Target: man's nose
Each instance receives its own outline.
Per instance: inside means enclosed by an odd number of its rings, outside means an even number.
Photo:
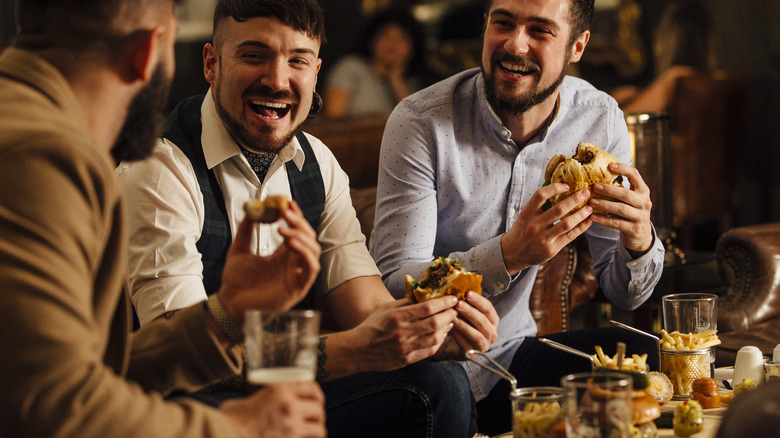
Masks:
[[[512,55],[523,55],[529,52],[529,37],[527,30],[524,26],[518,26],[508,38],[504,45],[505,50]]]
[[[289,82],[290,74],[289,67],[286,62],[278,61],[277,62],[269,63],[267,67],[264,71],[260,83],[274,90],[281,90],[289,88]]]

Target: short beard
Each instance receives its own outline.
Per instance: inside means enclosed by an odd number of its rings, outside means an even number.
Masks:
[[[533,89],[528,92],[521,95],[505,95],[499,92],[494,74],[488,74],[483,66],[481,67],[485,80],[485,88],[486,96],[488,101],[495,111],[500,112],[507,113],[515,116],[523,113],[534,106],[543,102],[553,94],[562,83],[566,75],[570,61],[570,51],[566,50],[568,54],[565,60],[561,71],[557,79],[549,87],[539,90],[540,80],[539,76],[536,77]],[[526,58],[511,60],[515,62],[519,62],[530,65],[538,72],[542,71],[535,62],[531,61]],[[500,68],[499,64],[502,59],[498,54],[494,54],[490,60],[495,69]]]
[[[116,163],[123,161],[136,161],[148,157],[155,146],[156,140],[161,134],[162,128],[165,118],[163,112],[168,100],[170,88],[170,79],[166,76],[164,66],[160,63],[156,68],[149,83],[144,86],[132,100],[123,126],[111,151]]]
[[[213,94],[216,110],[231,136],[242,146],[248,150],[257,153],[276,153],[291,142],[298,130],[305,120],[295,126],[280,140],[274,141],[272,128],[265,126],[260,128],[259,134],[251,132],[234,118],[230,114],[221,103],[219,89],[219,85],[214,85]],[[270,99],[282,99],[286,98],[296,103],[301,101],[292,91],[287,91],[273,92],[270,88],[263,87],[260,89],[246,91],[257,97],[266,97]]]

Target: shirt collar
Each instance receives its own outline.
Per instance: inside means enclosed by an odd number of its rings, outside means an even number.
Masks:
[[[228,131],[217,112],[211,89],[209,89],[205,97],[201,107],[202,132],[201,137],[205,160],[208,168],[211,169],[225,161],[235,157],[245,161],[238,145]],[[284,162],[293,160],[299,170],[304,166],[304,153],[296,137],[291,142],[286,145],[277,153],[277,157]]]
[[[485,90],[485,78],[484,73],[480,72],[476,82],[477,89],[476,91],[479,97],[479,100],[484,107],[483,110],[488,112],[496,122],[496,130],[498,130],[501,137],[506,139],[510,139],[512,134],[510,130],[506,128],[500,118],[492,107],[487,98]],[[554,108],[550,116],[545,123],[531,141],[543,141],[546,136],[549,129],[559,112],[561,100],[561,94],[559,90]]]

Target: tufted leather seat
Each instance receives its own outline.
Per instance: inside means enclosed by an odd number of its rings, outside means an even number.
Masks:
[[[780,343],[780,222],[734,228],[724,233],[718,240],[716,251],[719,273],[728,286],[727,292],[719,298],[718,309],[718,331],[722,343],[718,348],[717,361],[716,365],[732,365],[738,349],[746,345],[754,345],[760,348],[765,355],[771,356],[773,348]]]
[[[589,250],[586,238],[581,236],[540,267],[532,289],[529,305],[533,317],[537,324],[538,336],[572,329],[571,322],[571,312],[581,305],[591,300],[596,293],[598,286],[593,270],[593,263]]]

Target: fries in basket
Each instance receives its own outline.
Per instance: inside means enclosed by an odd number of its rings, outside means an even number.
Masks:
[[[620,369],[628,371],[633,371],[642,372],[647,371],[647,354],[638,355],[634,354],[629,357],[627,356],[622,359],[622,366],[618,367],[619,353],[617,353],[611,357],[605,354],[601,346],[595,345],[596,354],[590,356],[594,357],[593,367],[603,367],[613,369]]]
[[[675,397],[687,398],[692,392],[693,381],[701,377],[710,377],[711,348],[721,343],[716,333],[716,329],[696,334],[686,334],[676,331],[669,333],[662,329],[661,350],[662,372],[667,375],[672,382],[674,389]]]
[[[690,333],[686,334],[675,331],[671,333],[661,330],[662,338],[661,348],[664,350],[681,351],[691,351],[707,349],[720,344],[721,342],[717,336],[717,330],[712,330],[695,334]]]

